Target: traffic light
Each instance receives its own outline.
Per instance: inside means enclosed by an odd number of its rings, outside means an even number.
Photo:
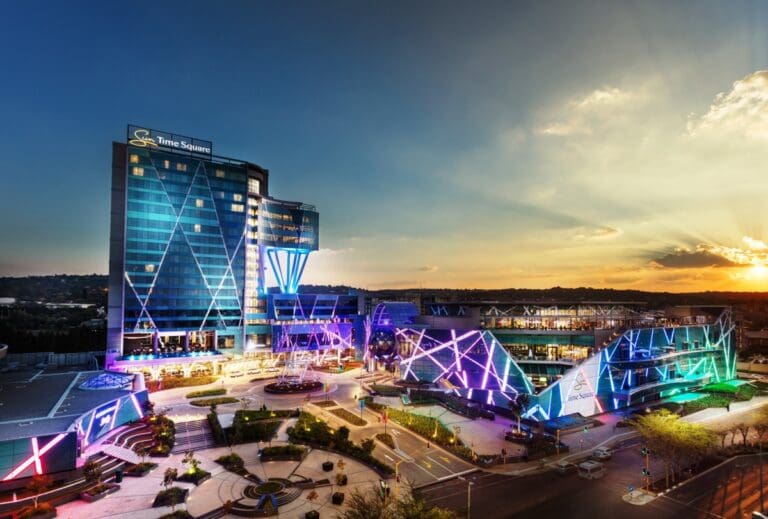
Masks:
[[[643,468],[642,470],[643,476],[647,477],[651,477],[651,473],[650,472],[647,468]]]
[[[647,448],[645,446],[641,448],[641,454],[644,456],[646,456],[649,452]]]

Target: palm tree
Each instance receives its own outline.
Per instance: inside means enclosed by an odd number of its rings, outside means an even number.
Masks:
[[[517,431],[519,435],[521,432],[521,419],[522,415],[525,411],[530,403],[530,395],[526,393],[518,393],[517,397],[510,400],[508,404],[509,407],[517,418]]]

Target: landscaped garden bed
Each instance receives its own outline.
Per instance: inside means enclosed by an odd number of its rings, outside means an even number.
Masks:
[[[153,502],[153,507],[174,506],[185,502],[189,492],[189,490],[181,487],[171,487],[167,489],[160,491],[156,496]]]
[[[287,394],[313,392],[322,389],[323,385],[320,381],[304,381],[300,382],[296,381],[283,381],[268,384],[264,386],[264,391],[268,393],[283,394]]]
[[[287,461],[291,460],[300,461],[306,456],[307,450],[303,447],[297,445],[287,444],[289,445],[273,446],[263,448],[260,454],[260,459],[262,462],[269,461]]]
[[[392,449],[395,449],[395,446],[393,436],[388,433],[379,433],[375,435],[376,440],[377,439],[383,443],[387,446]]]
[[[219,378],[215,376],[199,376],[195,377],[173,377],[165,378],[161,381],[149,381],[146,383],[147,389],[151,392],[161,390],[171,389],[181,387],[190,387],[210,384],[216,381]]]
[[[147,422],[152,430],[153,439],[153,443],[148,455],[156,457],[166,457],[170,455],[170,452],[175,443],[175,425],[172,420],[163,415],[156,415],[148,418]]]
[[[120,489],[120,485],[109,483],[102,483],[80,493],[81,499],[90,503],[99,500],[108,495],[115,492]]]
[[[335,401],[331,400],[325,400],[321,401],[311,402],[315,405],[322,408],[337,407],[338,405]]]
[[[404,427],[418,434],[427,440],[427,442],[432,442],[467,460],[475,461],[476,457],[474,453],[462,443],[460,439],[454,437],[454,433],[441,423],[438,419],[415,414],[410,412],[397,409],[389,408],[387,412],[389,418]]]
[[[244,467],[244,461],[238,454],[234,453],[230,453],[219,457],[215,461],[224,467],[227,471],[233,471],[242,470]]]
[[[236,398],[232,397],[214,397],[216,398],[211,398],[195,400],[190,401],[189,404],[194,406],[201,407],[206,407],[237,403],[240,401]]]
[[[343,408],[338,408],[334,409],[330,409],[329,412],[342,419],[354,425],[359,426],[363,426],[367,425],[367,422],[358,416],[351,412]]]
[[[131,477],[142,477],[147,475],[153,470],[158,467],[158,463],[146,462],[140,462],[140,463],[133,465],[129,467],[124,471],[124,475]]]
[[[194,483],[195,485],[199,485],[210,478],[211,474],[204,470],[200,469],[196,469],[194,472],[186,471],[180,474],[175,480],[182,482]]]
[[[186,394],[186,398],[191,399],[197,398],[208,397],[221,396],[227,394],[227,388],[215,388],[213,389],[194,391]]]
[[[349,429],[343,426],[334,432],[325,421],[306,412],[302,412],[295,426],[287,429],[289,438],[292,443],[302,443],[323,449],[331,450],[340,454],[345,454],[366,464],[375,470],[381,475],[387,476],[394,473],[393,468],[372,456],[372,452],[375,447],[375,442],[371,438],[362,441],[360,446],[349,440]]]
[[[389,397],[398,397],[404,392],[402,388],[395,386],[390,386],[384,385],[374,384],[370,387],[372,391],[379,395]]]

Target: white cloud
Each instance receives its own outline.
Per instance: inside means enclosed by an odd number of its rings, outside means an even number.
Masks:
[[[579,109],[586,110],[608,106],[614,106],[626,103],[636,98],[638,94],[614,87],[605,87],[596,89],[583,98],[571,102],[571,105]]]
[[[559,113],[554,121],[549,122],[536,129],[536,134],[553,137],[563,137],[581,135],[592,135],[596,127],[617,117],[623,111],[632,107],[632,103],[640,100],[643,96],[638,92],[633,92],[613,87],[603,87],[594,90],[584,96],[571,99],[565,106],[558,110]]]
[[[622,230],[608,227],[587,228],[583,227],[578,229],[573,238],[577,240],[603,240],[617,238],[622,234]]]
[[[690,120],[687,126],[688,133],[693,136],[712,133],[742,135],[752,139],[768,139],[768,70],[757,71],[733,83],[731,91],[718,93],[707,113],[699,118]]]

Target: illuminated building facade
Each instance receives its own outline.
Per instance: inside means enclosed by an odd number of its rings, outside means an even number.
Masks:
[[[530,395],[526,417],[544,420],[574,413],[586,416],[650,401],[700,387],[707,384],[735,378],[736,345],[733,319],[729,308],[717,314],[700,314],[695,324],[634,327],[613,334],[606,345],[593,347],[586,359],[570,362],[523,359],[517,358],[497,338],[494,331],[478,329],[433,328],[424,325],[424,321],[431,323],[431,315],[421,319],[411,316],[410,325],[398,325],[389,321],[400,374],[402,380],[426,382],[487,405],[506,407],[509,400],[521,393]],[[544,384],[537,384],[539,378],[530,372],[533,366],[552,365],[561,370]],[[387,324],[376,316],[387,315],[387,309],[380,304],[374,312],[371,329],[386,332]],[[375,332],[369,337],[369,350],[374,351],[379,340]]]
[[[267,311],[269,304],[268,277],[272,278],[281,294],[296,294],[309,253],[318,249],[319,217],[313,206],[268,197],[268,171],[249,162],[214,156],[211,142],[130,126],[126,143],[113,143],[107,366],[131,370],[151,365],[153,377],[162,371],[182,369],[186,375],[197,370],[215,371],[219,360],[270,350],[273,327]]]

